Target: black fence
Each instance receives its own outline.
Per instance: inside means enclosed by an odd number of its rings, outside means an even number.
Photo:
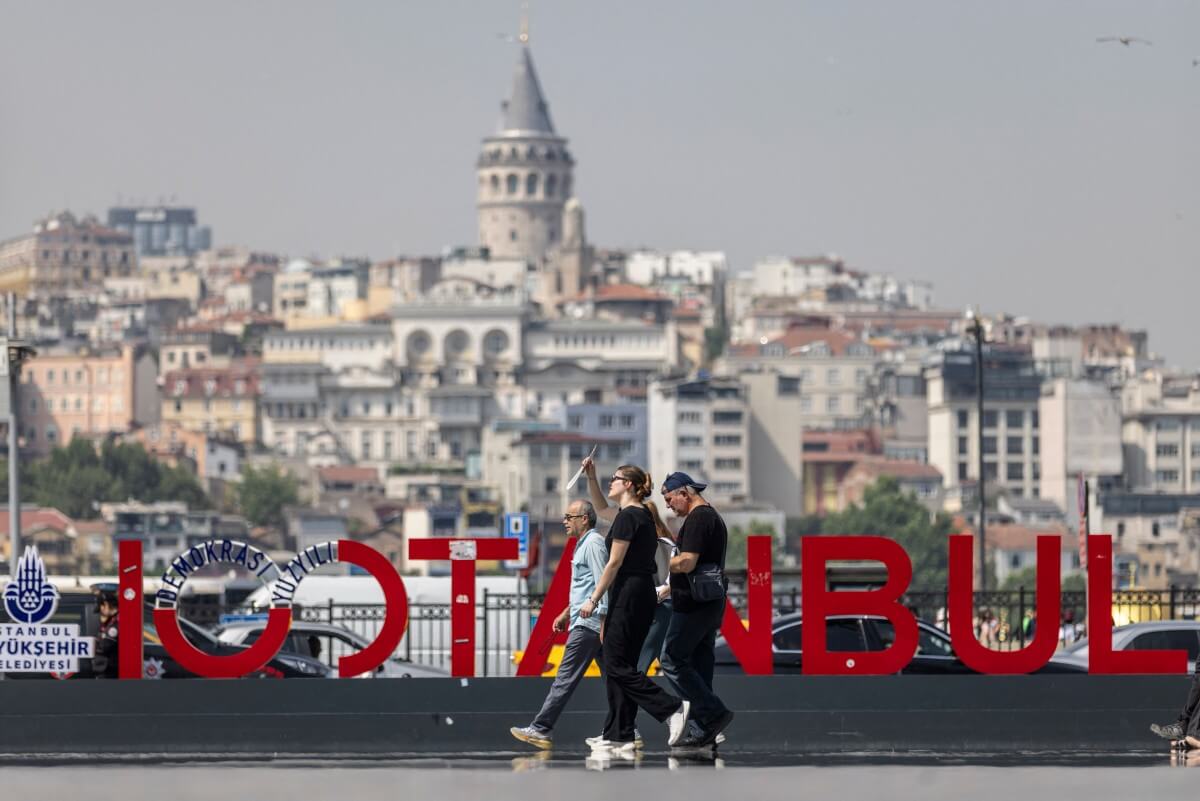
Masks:
[[[975,593],[973,626],[976,637],[987,646],[1001,650],[1023,648],[1039,626],[1052,625],[1057,629],[1062,648],[1086,635],[1086,597],[1084,592],[1062,592],[1059,620],[1049,621],[1037,620],[1035,591],[1023,589]],[[542,596],[490,593],[484,589],[476,599],[476,674],[483,676],[514,676],[518,660],[541,608]],[[452,640],[449,603],[409,603],[409,624],[395,656],[413,663],[449,671]],[[1200,616],[1200,588],[1172,588],[1161,590],[1114,591],[1111,616],[1115,624],[1178,619],[1193,620]],[[383,623],[385,608],[382,604],[338,604],[332,600],[322,605],[295,608],[297,621],[331,624],[342,628],[367,641],[373,640]],[[902,601],[917,617],[947,629],[947,592],[943,591],[915,591],[906,594]],[[222,612],[246,612],[245,608],[224,610],[214,605],[182,605],[183,614],[204,627],[218,627]],[[800,587],[773,591],[773,610],[776,617],[801,610]],[[338,656],[358,649],[352,643],[329,640],[320,657],[333,667]],[[745,591],[730,589],[730,603],[745,616]]]

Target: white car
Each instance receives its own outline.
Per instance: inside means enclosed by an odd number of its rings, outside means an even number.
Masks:
[[[341,626],[315,622],[294,621],[279,653],[292,653],[317,659],[333,668],[332,677],[336,677],[337,660],[342,656],[362,650],[370,644],[364,637]],[[221,642],[237,645],[250,645],[258,639],[266,626],[266,616],[253,615],[248,618],[222,624],[214,632]],[[419,665],[393,656],[372,673],[363,677],[398,678],[443,678],[450,675],[447,671],[425,665]]]
[[[1113,651],[1130,650],[1185,650],[1188,655],[1188,672],[1194,672],[1197,658],[1200,653],[1200,621],[1169,620],[1163,621],[1137,623],[1120,626],[1113,629],[1112,646]],[[1089,660],[1088,640],[1086,638],[1076,642],[1063,651],[1054,655],[1052,662],[1077,665],[1086,668]]]

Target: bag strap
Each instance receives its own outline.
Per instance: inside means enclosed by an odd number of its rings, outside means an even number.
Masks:
[[[722,552],[721,561],[718,566],[724,576],[727,549],[729,537],[728,527],[726,527],[726,538]],[[723,520],[710,503],[708,506],[718,518],[724,524]]]

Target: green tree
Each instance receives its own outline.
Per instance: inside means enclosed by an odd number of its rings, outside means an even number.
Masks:
[[[160,500],[175,500],[169,497],[160,497],[158,490],[165,469],[161,462],[155,460],[139,443],[117,443],[108,440],[101,446],[97,461],[113,478],[116,483],[115,494],[118,499],[134,498],[147,501]]]
[[[728,340],[728,331],[724,325],[710,327],[704,330],[706,360],[711,361],[719,357],[724,353]]]
[[[747,567],[747,537],[753,535],[767,535],[773,538],[773,562],[777,567],[780,563],[783,555],[779,547],[780,537],[774,526],[767,522],[755,519],[751,519],[747,529],[735,525],[728,531],[728,543],[726,555],[726,565],[731,569],[743,569]]]
[[[1019,570],[1013,571],[1008,574],[999,589],[1006,591],[1015,590],[1019,589],[1023,587],[1028,591],[1033,591],[1036,587],[1036,568],[1032,565]]]
[[[64,447],[55,448],[45,459],[21,465],[21,494],[24,502],[55,508],[75,519],[89,519],[99,516],[99,505],[105,502],[133,500],[152,502],[162,500],[183,501],[191,508],[203,508],[209,503],[196,478],[184,469],[166,467],[151,457],[141,445],[129,443],[118,445],[107,442],[98,450],[90,440],[74,438]],[[7,467],[5,463],[3,496],[7,501]]]
[[[234,490],[238,507],[242,515],[254,525],[279,527],[283,522],[283,510],[285,506],[294,505],[299,502],[299,481],[289,472],[282,471],[277,464],[258,468],[248,465],[243,468],[241,482]]]
[[[894,477],[882,477],[864,491],[863,504],[826,516],[822,531],[827,534],[862,534],[884,536],[895,540],[902,546],[912,561],[913,569],[912,588],[916,590],[940,590],[945,588],[948,568],[948,537],[954,532],[951,518],[943,512],[931,517],[930,511],[912,493],[902,490]]]
[[[189,509],[207,508],[211,506],[210,500],[193,475],[183,467],[163,467],[156,489],[152,495],[153,500],[164,501],[181,501],[187,504]]]
[[[1031,592],[1036,589],[1036,566],[1029,566],[1009,573],[1000,587],[1001,590],[1016,590],[1022,587]],[[1085,588],[1085,579],[1082,572],[1072,572],[1061,578],[1061,592],[1083,592]]]

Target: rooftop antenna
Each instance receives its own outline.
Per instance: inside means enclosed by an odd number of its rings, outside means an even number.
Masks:
[[[527,45],[529,41],[529,3],[526,1],[521,3],[521,12],[519,33],[515,38],[512,34],[497,33],[498,38],[510,43],[518,43],[522,45]]]

